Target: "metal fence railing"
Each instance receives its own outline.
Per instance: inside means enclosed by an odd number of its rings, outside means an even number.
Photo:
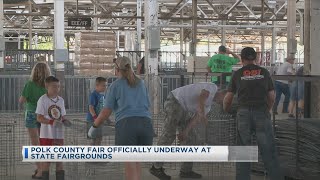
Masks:
[[[30,71],[36,61],[36,58],[40,56],[44,56],[47,62],[49,62],[53,69],[53,62],[54,50],[6,50],[5,52],[4,71],[13,71],[21,73],[26,71]],[[159,51],[158,58],[159,56],[159,66],[160,70],[167,71],[172,71],[177,69],[181,70],[181,69],[185,70],[187,66],[187,56],[190,56],[188,52],[172,51]],[[258,56],[257,60],[259,65],[267,66],[271,66],[273,64],[271,62],[277,66],[285,61],[286,55],[286,50],[282,49],[276,49],[276,56],[274,60],[272,60],[272,49],[266,49],[263,53],[257,52]],[[130,58],[133,63],[133,67],[136,67],[138,63],[145,55],[145,51],[117,51],[116,54],[118,56],[126,56]],[[304,60],[304,51],[300,50],[295,54],[296,60],[295,64],[299,65],[303,64]],[[206,56],[211,57],[218,52],[212,51],[205,53],[198,53],[198,56]],[[74,52],[69,50],[69,57],[68,61],[73,63],[74,57]],[[241,50],[238,50],[234,53],[240,54]]]
[[[144,53],[145,55],[144,51],[118,51],[116,52],[117,56],[123,56],[127,57],[132,61],[133,67],[136,67],[141,59],[145,56]]]
[[[19,106],[18,101],[25,84],[28,80],[30,76],[26,75],[1,75],[0,78],[0,97],[1,95],[0,102],[0,112],[15,112],[19,110]]]
[[[188,73],[180,72],[178,76],[176,73],[160,73],[156,81],[153,76],[148,76],[148,78],[142,77],[146,82],[145,82],[149,90],[150,98],[153,99],[154,97],[154,93],[158,93],[157,94],[158,99],[153,103],[157,103],[158,110],[161,111],[165,100],[170,91],[182,86],[199,82],[211,82],[211,76],[224,76],[227,74],[219,73],[212,73],[207,75],[206,73]],[[77,76],[70,75],[66,75],[62,91],[61,93],[65,100],[66,108],[70,110],[79,112],[83,112],[87,111],[88,98],[90,93],[94,88],[95,77]],[[20,96],[25,83],[29,79],[29,75],[0,75],[0,83],[1,87],[7,87],[5,88],[0,88],[0,94],[2,98],[0,100],[0,111],[5,112],[11,112],[18,111],[19,106],[18,103],[19,96]],[[112,77],[107,77],[109,85],[118,78],[110,76]],[[279,108],[281,108],[284,99],[282,96]],[[305,77],[306,78],[317,80],[317,78]],[[282,76],[274,76],[275,80],[276,79]],[[296,78],[294,75],[290,78]],[[307,82],[310,80],[304,80]],[[220,83],[219,86],[223,86]],[[305,84],[304,82],[301,83]]]
[[[52,50],[6,50],[5,53],[5,57],[4,70],[7,71],[23,71],[30,70],[34,66],[37,61],[37,57],[42,56],[44,56],[46,60],[49,64],[53,66],[53,59],[54,51]]]

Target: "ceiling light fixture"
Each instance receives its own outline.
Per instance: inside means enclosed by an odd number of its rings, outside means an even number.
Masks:
[[[122,13],[126,14],[127,12],[128,14],[128,9],[127,8],[123,8],[122,11]]]
[[[168,8],[163,4],[162,5],[160,9],[161,12],[165,13],[169,12]]]
[[[276,3],[278,3],[274,0],[268,0],[268,6],[271,8],[275,8],[276,7]]]

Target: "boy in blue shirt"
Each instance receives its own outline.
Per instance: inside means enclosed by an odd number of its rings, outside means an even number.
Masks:
[[[103,109],[105,100],[104,101],[105,97],[104,95],[106,88],[106,82],[107,82],[106,78],[101,77],[97,77],[96,79],[96,83],[95,90],[90,94],[89,101],[89,111],[87,114],[87,126],[88,130],[92,125],[95,120],[98,116],[101,110]],[[93,140],[92,141],[91,145],[101,145],[102,137],[102,127],[99,127],[99,129],[96,137],[94,138],[89,138]]]

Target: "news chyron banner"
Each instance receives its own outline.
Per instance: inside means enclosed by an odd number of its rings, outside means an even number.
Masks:
[[[258,162],[258,146],[23,146],[22,150],[23,162],[155,162],[159,161],[164,162]]]

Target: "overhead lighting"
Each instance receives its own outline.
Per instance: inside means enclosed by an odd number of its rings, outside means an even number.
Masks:
[[[274,0],[269,0],[268,3],[268,4],[270,8],[275,8],[276,7],[276,3],[278,3]]]
[[[126,14],[127,12],[128,14],[128,9],[127,8],[123,8],[122,11],[122,13]]]
[[[259,24],[262,26],[267,26],[267,23],[265,22]]]
[[[220,23],[216,21],[213,21],[212,20],[211,25],[216,26]]]
[[[164,5],[162,5],[160,9],[161,12],[165,13],[169,12],[169,9]]]
[[[84,13],[87,15],[91,14],[90,13],[90,10],[87,9],[87,11],[86,9]]]

